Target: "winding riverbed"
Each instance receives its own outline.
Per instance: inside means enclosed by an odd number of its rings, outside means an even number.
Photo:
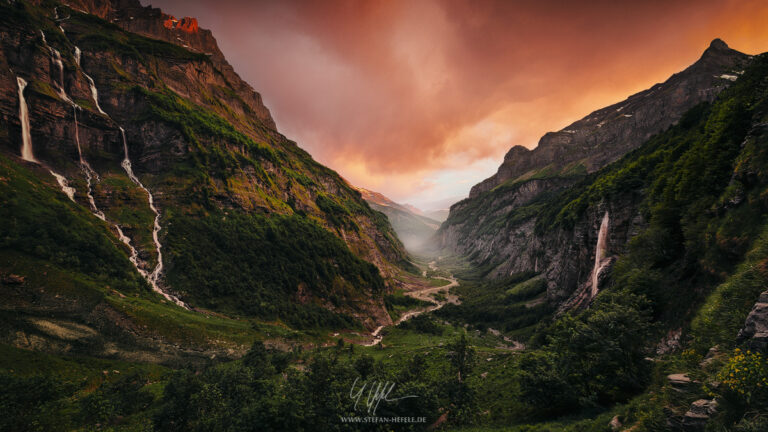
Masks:
[[[448,277],[435,276],[434,278],[444,280],[450,282],[442,286],[425,288],[423,289],[405,292],[404,295],[427,302],[435,303],[431,306],[412,310],[405,313],[395,321],[394,326],[422,314],[438,310],[448,303],[459,304],[458,296],[450,293],[450,289],[459,285],[458,281],[451,275]],[[360,344],[366,346],[373,346],[379,344],[383,338],[381,332],[386,326],[379,326],[371,333],[372,341]],[[445,300],[437,300],[431,296],[437,293],[442,293]],[[429,268],[433,271],[437,270],[436,261],[429,262]],[[426,276],[426,269],[422,275]]]

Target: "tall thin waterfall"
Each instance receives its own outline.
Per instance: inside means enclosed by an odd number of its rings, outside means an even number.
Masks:
[[[606,264],[605,255],[607,247],[607,241],[610,219],[608,211],[606,211],[603,218],[599,229],[597,243],[595,253],[595,260],[594,267],[592,271],[592,278],[591,297],[595,297],[597,295],[599,286],[599,277]]]
[[[30,162],[39,163],[39,161],[34,157],[31,139],[30,124],[28,108],[23,92],[28,83],[23,79],[17,76],[17,81],[19,89],[19,101],[20,105],[19,114],[22,131],[22,146],[21,153],[23,159]],[[75,189],[69,186],[65,177],[49,169],[49,172],[55,177],[63,192],[74,202]]]
[[[39,163],[34,156],[33,151],[31,137],[29,115],[27,104],[23,92],[27,85],[27,83],[22,77],[17,77],[19,101],[20,106],[19,109],[19,114],[22,131],[22,142],[21,155],[24,160],[31,162]]]
[[[51,56],[51,62],[57,66],[58,72],[57,80],[54,81],[57,92],[60,98],[72,105],[76,104],[68,97],[64,88],[64,70],[60,52],[48,45],[44,32],[41,29],[40,32],[44,46],[48,49]]]
[[[92,183],[94,178],[98,181],[98,176],[88,163],[83,156],[79,138],[79,126],[77,118],[77,111],[80,107],[76,105],[73,106],[75,129],[75,137],[81,168],[86,178],[87,184],[87,188],[86,195],[92,210],[93,214],[103,221],[107,221],[105,215],[96,205],[92,192]]]
[[[181,307],[188,308],[186,304],[176,297],[164,291],[158,286],[158,282],[163,270],[162,245],[159,239],[159,233],[161,229],[160,220],[160,213],[154,204],[153,194],[145,187],[133,172],[128,149],[127,141],[124,129],[120,127],[122,137],[124,146],[124,159],[121,164],[129,177],[133,182],[147,193],[149,206],[155,215],[152,235],[157,254],[157,264],[155,268],[147,277],[154,290],[164,296],[167,300],[172,301]]]
[[[98,91],[95,85],[95,83],[91,76],[86,73],[81,69],[81,71],[89,83],[90,90],[92,98],[98,111],[103,115],[107,115],[102,109],[99,104],[98,99]],[[75,57],[76,63],[79,67],[82,55],[81,51],[79,47],[75,46]]]

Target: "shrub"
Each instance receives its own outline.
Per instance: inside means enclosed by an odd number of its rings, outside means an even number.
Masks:
[[[763,354],[737,348],[719,373],[718,378],[721,382],[724,396],[747,407],[758,406],[764,406],[768,401],[768,360]]]

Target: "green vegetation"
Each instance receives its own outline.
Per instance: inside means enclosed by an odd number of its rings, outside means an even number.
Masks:
[[[27,351],[0,345],[0,413],[0,429],[19,431],[70,431],[81,425],[112,424],[120,430],[143,430],[139,426],[151,424],[141,415],[134,415],[149,407],[160,387],[153,383],[160,379],[167,379],[168,369],[161,366],[91,358],[57,356]]]
[[[0,346],[0,382],[4,383],[0,397],[0,408],[4,414],[0,425],[15,430],[101,430],[134,431],[218,430],[233,431],[270,430],[338,431],[363,428],[367,430],[391,430],[391,425],[348,425],[340,417],[392,416],[425,418],[423,422],[401,425],[403,430],[423,430],[442,415],[441,407],[450,406],[446,424],[455,426],[471,422],[477,409],[475,391],[468,382],[475,378],[476,353],[466,336],[459,336],[438,350],[384,360],[378,359],[364,351],[359,353],[340,344],[333,348],[307,353],[297,350],[286,352],[269,349],[258,341],[240,361],[214,364],[198,369],[183,369],[172,373],[161,367],[80,357],[53,356]],[[394,382],[390,399],[411,395],[415,397],[389,402],[383,401],[369,411],[366,399],[369,386]],[[358,403],[350,396],[364,386],[363,394]],[[15,369],[18,363],[42,366],[42,368]],[[291,366],[297,363],[302,364],[301,369]]]
[[[407,310],[430,306],[433,304],[405,295],[402,291],[398,290],[393,293],[384,296],[384,300],[385,306],[392,320],[395,321]]]
[[[768,262],[768,233],[765,226],[762,234],[755,240],[753,249],[748,253],[744,262],[740,265],[735,273],[724,282],[717,286],[704,302],[692,321],[691,328],[693,339],[692,345],[700,353],[706,352],[708,348],[716,345],[731,348],[736,347],[734,337],[743,326],[748,313],[760,294],[768,285],[768,274],[766,266]]]
[[[109,206],[106,206],[103,210],[108,220],[117,222],[124,231],[130,233],[132,244],[140,250],[147,251],[152,255],[151,261],[154,265],[156,259],[152,234],[155,216],[148,204],[147,193],[136,185],[123,173],[117,174],[108,174],[101,176],[100,181],[93,188],[93,194],[97,202],[109,202]]]
[[[232,145],[242,146],[249,154],[268,161],[276,162],[282,157],[266,144],[258,142],[234,128],[227,120],[212,112],[183,99],[167,88],[161,92],[148,90],[140,86],[135,86],[132,90],[147,99],[148,109],[143,115],[148,119],[159,118],[170,124],[174,125],[197,150],[211,157],[215,154],[223,160],[218,161],[214,160],[203,160],[199,162],[204,166],[210,168],[223,168],[237,165],[237,159],[227,161],[227,157],[235,158],[225,150],[225,143]],[[213,148],[203,147],[200,142],[199,135],[214,138],[218,145]]]
[[[763,123],[768,99],[768,58],[761,56],[740,80],[710,106],[702,105],[690,111],[679,124],[662,133],[620,161],[592,175],[546,204],[536,223],[538,232],[554,229],[569,229],[591,208],[602,202],[626,202],[628,198],[640,197],[640,209],[649,225],[630,242],[629,249],[612,269],[612,285],[601,293],[589,309],[576,315],[565,315],[538,329],[530,342],[537,348],[521,357],[514,378],[509,379],[522,404],[511,409],[512,418],[542,419],[565,414],[599,412],[617,403],[624,403],[650,386],[666,388],[665,383],[652,379],[654,374],[683,367],[701,376],[714,376],[717,372],[697,370],[698,363],[674,357],[655,366],[643,360],[648,346],[661,337],[661,330],[681,326],[693,319],[691,356],[700,356],[716,343],[722,348],[737,346],[735,336],[758,293],[765,287],[761,264],[765,256],[765,239],[757,235],[766,228],[763,216],[768,209],[764,198],[768,182],[763,173],[766,159],[765,138],[760,132],[750,133],[753,124]],[[723,427],[735,427],[745,410],[728,405],[716,421]],[[684,412],[692,401],[670,397],[647,405],[650,410],[669,405]],[[756,387],[762,370],[751,368],[749,384],[734,383],[734,388]],[[485,304],[499,304],[504,301],[501,290],[488,290],[474,296],[496,294]],[[646,416],[637,422],[648,430],[658,430]],[[530,289],[516,288],[504,293],[525,295]],[[690,393],[691,398],[708,396],[702,391]],[[467,320],[482,322],[480,315]],[[755,359],[738,359],[746,363]],[[466,301],[468,310],[473,300]]]
[[[5,250],[23,253],[33,257],[89,275],[125,292],[134,292],[149,288],[127,259],[125,252],[121,250],[118,242],[109,232],[107,225],[95,218],[85,209],[72,203],[65,195],[40,181],[38,176],[49,176],[44,172],[35,173],[10,161],[7,157],[0,155],[0,218],[0,251]],[[56,181],[49,177],[51,184]]]
[[[168,270],[168,281],[194,303],[219,310],[227,310],[271,320],[278,319],[300,328],[353,328],[357,326],[356,321],[342,314],[334,314],[318,304],[323,298],[338,307],[364,293],[371,295],[383,293],[384,285],[377,268],[353,255],[341,240],[308,219],[294,215],[290,216],[246,214],[230,212],[197,217],[175,214],[170,217],[167,238],[168,255],[172,264]]]
[[[339,227],[356,228],[356,225],[349,220],[349,211],[335,200],[325,194],[318,194],[315,202],[320,210],[322,210],[328,217],[330,221],[334,226]]]
[[[458,294],[461,300],[459,305],[448,304],[436,312],[437,316],[455,322],[470,324],[481,331],[491,328],[519,337],[526,338],[531,335],[536,325],[554,311],[545,301],[535,301],[545,295],[546,283],[544,279],[529,273],[524,273],[502,280],[486,283],[463,281],[461,285],[454,289],[454,293]]]
[[[437,336],[443,335],[444,331],[443,327],[439,325],[428,315],[422,314],[400,323],[397,327],[400,329],[408,330],[422,334],[429,334]]]
[[[142,36],[137,34],[124,31],[117,25],[101,19],[94,15],[82,13],[67,7],[60,7],[59,13],[72,16],[67,23],[73,36],[73,42],[84,50],[93,51],[105,51],[114,52],[119,55],[130,56],[146,64],[150,63],[153,58],[161,58],[173,60],[210,62],[208,55],[191,51],[180,46],[163,41]]]

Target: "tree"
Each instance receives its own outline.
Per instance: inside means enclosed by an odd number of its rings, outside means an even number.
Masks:
[[[448,357],[457,374],[457,379],[460,384],[463,381],[471,371],[474,365],[475,357],[475,350],[470,345],[465,333],[447,346],[448,352]]]

